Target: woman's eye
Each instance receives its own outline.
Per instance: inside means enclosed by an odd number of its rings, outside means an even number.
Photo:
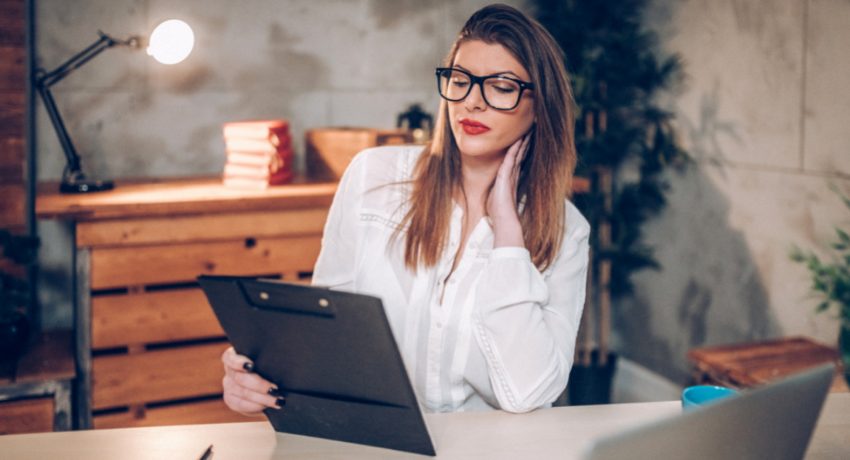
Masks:
[[[517,87],[512,86],[498,85],[499,84],[491,86],[498,92],[504,94],[509,94],[514,92],[517,91]]]
[[[469,83],[468,81],[462,80],[455,80],[453,81],[452,82],[453,86],[457,87],[462,88],[466,87]]]

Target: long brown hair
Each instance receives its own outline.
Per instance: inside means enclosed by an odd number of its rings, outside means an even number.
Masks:
[[[447,68],[452,66],[459,46],[466,41],[479,40],[489,44],[500,44],[510,52],[528,72],[534,85],[534,105],[535,121],[527,154],[521,165],[517,197],[524,201],[520,216],[525,245],[529,250],[534,264],[542,271],[553,262],[562,244],[565,222],[564,200],[569,197],[576,160],[574,141],[574,102],[560,48],[543,26],[514,8],[504,5],[490,5],[479,10],[469,18],[452,47],[444,63]],[[409,201],[410,207],[403,219],[400,228],[406,228],[405,265],[414,271],[421,265],[428,267],[436,265],[446,244],[454,192],[462,185],[461,156],[451,131],[447,102],[441,100],[433,140],[419,158],[414,170],[412,191]]]

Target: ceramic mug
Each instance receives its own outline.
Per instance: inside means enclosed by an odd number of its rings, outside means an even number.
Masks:
[[[727,387],[708,385],[697,385],[688,387],[683,390],[681,398],[683,409],[688,410],[701,406],[717,402],[723,399],[739,393],[735,390]]]

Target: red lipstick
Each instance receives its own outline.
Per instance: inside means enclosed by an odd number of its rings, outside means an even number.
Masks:
[[[464,132],[469,135],[476,135],[483,134],[491,129],[486,125],[477,121],[470,119],[461,119],[459,122],[462,127]]]

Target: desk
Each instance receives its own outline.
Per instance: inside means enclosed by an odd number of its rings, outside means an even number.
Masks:
[[[53,458],[94,460],[112,458],[127,460],[150,459],[196,459],[210,443],[214,444],[214,460],[241,459],[424,459],[428,457],[358,445],[286,434],[275,434],[267,422],[120,429],[5,436],[0,438],[0,452],[8,460]],[[440,459],[576,459],[592,439],[644,422],[678,414],[681,410],[678,401],[665,402],[562,407],[536,411],[528,414],[515,415],[502,412],[431,414],[426,416]],[[808,451],[807,459],[850,459],[850,394],[835,393],[829,395]]]

